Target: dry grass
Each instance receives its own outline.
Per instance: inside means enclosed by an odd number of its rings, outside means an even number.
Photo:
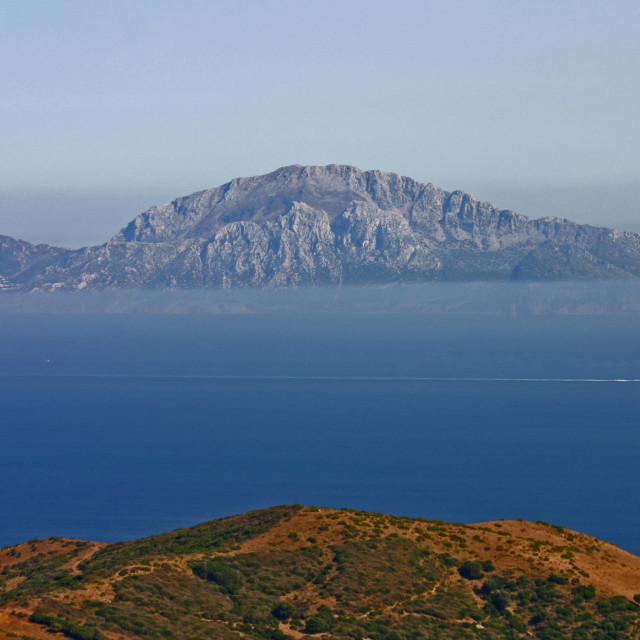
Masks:
[[[323,605],[335,610],[345,606],[325,585],[337,583],[336,548],[361,548],[367,542],[388,547],[401,539],[410,540],[413,549],[429,548],[432,558],[445,554],[456,559],[450,566],[441,565],[436,583],[426,581],[421,588],[407,593],[402,601],[406,604],[456,590],[466,590],[469,602],[480,608],[484,603],[472,589],[474,585],[460,578],[457,567],[466,560],[492,561],[496,574],[545,578],[552,574],[565,578],[570,582],[594,585],[599,597],[623,596],[631,601],[640,591],[640,558],[611,545],[584,534],[546,524],[521,521],[497,521],[466,525],[403,518],[346,510],[298,508],[266,530],[218,550],[147,557],[141,564],[141,557],[120,565],[111,574],[90,576],[72,588],[56,588],[46,594],[50,601],[80,611],[87,602],[110,604],[116,600],[118,583],[136,574],[151,575],[160,569],[193,579],[192,563],[215,557],[225,557],[231,560],[275,552],[292,552],[311,545],[319,549],[321,564],[327,567],[322,580],[309,580],[280,597],[295,604],[302,611],[313,612]],[[19,564],[37,557],[51,559],[74,552],[62,567],[71,577],[82,574],[81,566],[108,545],[101,543],[81,543],[60,538],[31,542],[0,550],[0,568],[15,571]],[[0,606],[0,640],[25,636],[40,639],[63,637],[28,621],[28,617],[43,601],[36,596]],[[401,608],[397,603],[380,605],[380,612],[386,616],[412,617]],[[375,563],[368,567],[370,580],[394,580],[393,573],[375,567]],[[294,638],[308,637],[296,627],[281,621],[280,630]],[[1,591],[6,593],[25,580],[24,576],[13,575],[6,579]],[[474,622],[469,618],[454,616],[446,623],[450,625]],[[127,633],[115,634],[106,632],[114,638],[134,637]],[[232,622],[226,621],[225,625],[234,628]]]

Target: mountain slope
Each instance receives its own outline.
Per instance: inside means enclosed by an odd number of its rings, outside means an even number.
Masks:
[[[500,210],[461,191],[449,193],[438,187],[382,171],[363,171],[351,166],[306,167],[293,165],[262,176],[238,178],[222,186],[187,196],[142,213],[104,245],[73,251],[23,243],[7,238],[0,243],[0,282],[5,288],[40,289],[70,288],[279,286],[427,281],[434,280],[522,279],[526,280],[620,278],[640,276],[640,235],[577,224],[557,217],[532,220],[512,211]]]
[[[283,506],[223,519],[145,539],[109,545],[52,538],[0,550],[0,640],[16,637],[129,638],[297,638],[313,636],[382,640],[413,638],[637,638],[640,631],[640,558],[585,535],[543,523],[501,521],[472,525],[452,524],[353,511]]]

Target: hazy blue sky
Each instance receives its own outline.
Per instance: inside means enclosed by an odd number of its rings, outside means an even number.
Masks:
[[[0,145],[0,232],[33,241],[74,246],[105,241],[136,214],[154,204],[224,183],[235,176],[265,173],[283,165],[345,163],[397,172],[450,189],[460,188],[497,205],[535,217],[550,214],[640,231],[640,3],[636,1],[456,0],[189,1],[149,0],[0,0]]]

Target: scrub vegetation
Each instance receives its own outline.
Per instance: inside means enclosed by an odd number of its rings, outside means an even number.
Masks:
[[[541,640],[613,640],[640,637],[640,558],[588,536],[540,522],[506,521],[468,525],[396,517],[379,514],[293,505],[262,510],[136,541],[108,545],[56,539],[34,541],[0,551],[0,640],[11,637],[40,638],[186,640],[257,638],[269,640],[310,637],[351,640],[379,640],[537,638]]]

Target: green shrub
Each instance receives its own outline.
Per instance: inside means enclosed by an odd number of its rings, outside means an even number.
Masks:
[[[519,633],[524,633],[526,630],[526,624],[520,617],[513,615],[509,622],[510,626],[514,629]]]
[[[489,600],[490,604],[500,613],[503,613],[507,608],[509,604],[510,600],[509,595],[503,591],[496,591],[490,594]]]
[[[591,585],[579,585],[573,589],[574,599],[578,601],[586,600],[590,600],[594,598],[596,593],[594,585],[590,584]]]
[[[193,573],[197,576],[208,581],[218,584],[224,592],[231,594],[237,593],[242,586],[243,582],[241,573],[230,566],[220,559],[213,560],[193,566]]]
[[[331,610],[325,606],[321,606],[318,611],[317,614],[308,619],[305,628],[305,633],[313,634],[325,632],[331,629],[333,621],[333,616]]]
[[[478,562],[467,561],[459,567],[458,572],[460,576],[468,580],[477,580],[483,578],[484,576],[482,564]]]
[[[611,612],[632,611],[636,610],[636,605],[623,596],[618,595],[611,598],[609,601],[599,602],[597,606],[600,612],[606,614]]]
[[[479,590],[480,595],[484,596],[488,595],[494,591],[504,588],[506,584],[505,578],[498,576],[493,576],[486,580],[483,584]]]
[[[290,602],[286,601],[282,601],[271,612],[273,616],[280,620],[286,620],[294,615],[297,611],[295,606]]]
[[[68,637],[74,640],[108,640],[106,636],[97,628],[75,624],[71,621],[52,616],[36,611],[30,616],[29,620],[37,624],[41,624],[46,626],[52,631],[57,631],[61,632]]]

